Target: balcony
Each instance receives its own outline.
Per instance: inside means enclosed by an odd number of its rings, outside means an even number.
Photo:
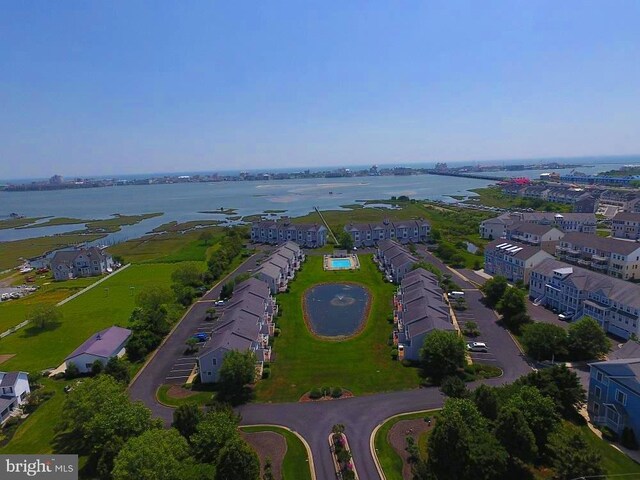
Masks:
[[[600,271],[605,271],[608,269],[608,265],[606,263],[602,263],[592,262],[591,267],[592,269]]]
[[[602,256],[595,254],[591,256],[593,262],[604,263],[608,263],[609,259],[610,258]]]
[[[590,267],[591,265],[591,261],[586,259],[580,258],[577,261],[578,265],[586,267]]]

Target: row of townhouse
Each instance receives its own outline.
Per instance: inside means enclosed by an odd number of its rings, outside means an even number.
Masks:
[[[632,242],[608,237],[606,238],[595,235],[589,235],[577,233],[566,233],[556,247],[556,257],[566,262],[597,271],[601,273],[625,280],[640,279],[640,243]]]
[[[327,239],[327,229],[324,225],[314,224],[297,224],[291,223],[287,218],[279,221],[266,220],[252,223],[251,230],[251,240],[256,243],[277,244],[289,241],[292,241],[304,247],[313,248],[325,246]]]
[[[536,246],[549,253],[555,253],[555,248],[558,242],[566,233],[553,226],[549,225],[522,222],[518,222],[505,227],[505,236],[506,240],[520,242],[529,245]]]
[[[536,212],[514,212],[510,213],[505,213],[497,217],[485,220],[480,223],[479,232],[481,237],[487,239],[492,239],[505,238],[507,227],[519,223],[528,223],[551,226],[555,227],[564,232],[578,232],[591,234],[595,234],[597,223],[595,214],[591,213],[566,213]]]
[[[513,183],[509,183],[502,187],[503,192],[512,196],[517,196],[530,199],[538,199],[546,201],[565,204],[572,205],[574,212],[594,213],[597,207],[598,195],[580,188],[576,188],[568,185],[551,185],[547,184],[523,185]]]
[[[435,274],[419,268],[406,274],[402,280],[394,298],[394,330],[393,334],[394,342],[398,347],[399,359],[405,358],[414,361],[419,361],[425,337],[434,330],[456,331],[450,316],[450,310],[444,298],[444,293]]]
[[[244,352],[251,351],[255,353],[257,365],[257,374],[261,374],[264,363],[271,361],[271,348],[268,341],[275,331],[274,319],[277,312],[277,305],[266,283],[252,277],[234,287],[233,296],[225,307],[223,313],[217,322],[210,338],[203,347],[198,357],[198,369],[201,383],[212,383],[219,380],[219,371],[226,354],[233,350]]]
[[[526,284],[529,280],[532,269],[541,262],[546,259],[553,258],[551,254],[541,249],[540,247],[514,241],[508,241],[500,239],[491,241],[485,248],[484,253],[484,270],[487,274],[494,275],[501,275],[511,282],[523,281]]]
[[[611,228],[612,232],[612,236],[616,238],[636,240],[640,240],[640,213],[630,212],[618,212],[613,218]]]
[[[605,207],[609,206],[614,207],[620,211],[639,213],[640,211],[640,194],[637,189],[632,191],[626,190],[605,190],[600,193],[599,200],[599,207]]]
[[[572,320],[577,320],[585,315],[596,319],[605,331],[625,339],[640,334],[639,326],[640,304],[640,285],[625,281],[572,265],[553,259],[545,259],[532,269],[529,284],[529,294],[534,303],[552,308],[564,313]]]
[[[256,277],[267,284],[272,294],[286,290],[289,281],[294,278],[296,272],[300,267],[306,256],[299,245],[294,242],[288,241],[280,246],[267,257],[256,272]]]
[[[378,243],[375,259],[381,271],[383,271],[390,282],[400,283],[404,276],[413,269],[414,265],[418,263],[418,259],[411,254],[404,246],[393,240],[383,240]]]
[[[354,246],[358,247],[367,246],[373,246],[378,242],[384,240],[396,240],[401,243],[416,243],[428,241],[431,229],[430,225],[426,220],[392,221],[387,219],[382,222],[358,224],[351,223],[345,226],[344,230],[351,235]]]
[[[52,257],[49,262],[54,279],[60,281],[76,278],[85,277],[96,276],[111,272],[114,267],[113,257],[104,250],[96,247],[69,250],[65,250],[57,251]]]

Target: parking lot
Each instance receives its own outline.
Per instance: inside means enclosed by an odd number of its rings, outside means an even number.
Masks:
[[[0,300],[3,301],[15,300],[27,295],[31,293],[36,290],[36,287],[30,286],[20,286],[16,287],[0,287]]]
[[[480,330],[480,335],[476,337],[465,336],[465,343],[478,342],[486,343],[488,347],[488,352],[469,352],[470,356],[474,362],[486,363],[500,367],[499,362],[494,353],[490,343],[490,339],[483,332],[479,325],[477,326]],[[469,309],[462,311],[455,311],[460,328],[464,331],[465,325],[468,322],[472,321],[478,324],[473,312]]]
[[[187,352],[188,348],[185,342],[183,353],[170,365],[166,375],[164,383],[171,384],[184,384],[192,372],[197,363],[197,357],[200,350],[211,336],[212,331],[216,328],[217,321],[210,320],[206,320],[206,310],[214,306],[214,302],[200,302],[197,306],[198,313],[195,316],[189,337],[194,337],[201,336],[196,343],[197,350],[189,355]],[[220,314],[223,307],[215,307]]]

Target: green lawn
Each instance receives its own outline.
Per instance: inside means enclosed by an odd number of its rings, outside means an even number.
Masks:
[[[176,266],[171,264],[153,264],[151,265],[134,265],[108,279],[102,284],[60,307],[63,314],[63,321],[55,328],[47,328],[43,331],[26,327],[0,341],[0,354],[16,354],[13,358],[2,364],[3,369],[16,369],[28,371],[58,366],[64,358],[91,335],[99,330],[116,324],[126,326],[134,304],[135,295],[148,285],[167,285],[171,274]]]
[[[156,395],[159,402],[167,406],[176,407],[186,404],[192,403],[196,403],[199,405],[204,405],[211,401],[214,393],[213,391],[194,391],[194,394],[190,396],[181,398],[176,398],[168,394],[168,391],[171,385],[161,385],[158,389]]]
[[[64,387],[68,382],[42,378],[41,383],[45,386],[42,388],[56,392],[51,399],[46,401],[19,426],[15,434],[11,440],[7,445],[0,449],[0,453],[5,454],[25,454],[48,453],[53,452],[54,427],[65,399]]]
[[[393,417],[383,424],[376,433],[374,440],[375,449],[378,460],[387,480],[402,480],[402,475],[403,463],[402,459],[388,441],[388,434],[392,427],[401,420],[411,420],[428,416],[432,416],[438,411],[432,410]],[[425,445],[420,445],[422,450]]]
[[[390,356],[391,348],[386,344],[393,327],[386,320],[392,308],[393,285],[385,283],[369,255],[360,255],[361,270],[338,272],[325,272],[322,267],[322,256],[309,256],[302,269],[291,283],[290,293],[278,294],[277,301],[284,314],[277,320],[282,333],[275,341],[273,347],[277,361],[271,364],[271,378],[259,381],[255,390],[259,401],[295,401],[312,388],[325,386],[345,388],[358,395],[382,391],[399,390],[418,386],[419,378],[417,369],[402,366],[400,362],[392,361]],[[302,306],[303,293],[309,288],[321,282],[337,282],[342,281],[355,282],[368,288],[372,296],[369,317],[363,331],[353,338],[343,341],[323,341],[310,333],[303,319]]]
[[[307,451],[303,443],[295,434],[288,430],[283,428],[272,426],[257,426],[253,427],[241,427],[241,430],[248,433],[253,432],[270,431],[281,435],[285,438],[287,445],[287,450],[283,460],[282,471],[282,476],[283,480],[311,480],[310,466]]]

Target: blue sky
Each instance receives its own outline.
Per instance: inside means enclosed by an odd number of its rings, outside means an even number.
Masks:
[[[640,154],[640,2],[635,0],[571,1],[343,1],[265,2],[7,1],[0,2],[0,178],[46,176],[56,173],[84,175],[145,172],[396,163],[598,155]]]

